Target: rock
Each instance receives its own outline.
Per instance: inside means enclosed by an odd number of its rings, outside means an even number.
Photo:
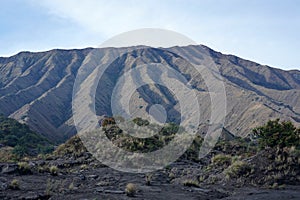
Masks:
[[[6,190],[8,186],[5,181],[6,180],[0,180],[0,191]]]
[[[208,193],[212,191],[208,189],[198,188],[193,188],[194,191],[199,191],[204,193]]]
[[[39,161],[35,161],[36,165],[38,166],[42,166],[46,164],[44,160],[37,160]]]
[[[96,186],[109,186],[110,184],[111,183],[106,181],[102,181],[98,183],[97,182]]]
[[[87,177],[92,179],[96,179],[100,176],[96,175],[89,175]]]
[[[3,167],[1,173],[4,174],[10,174],[17,173],[18,169],[18,165],[16,164],[7,164],[7,165]]]
[[[28,164],[31,169],[35,167],[36,165],[37,164],[33,162],[29,162]]]
[[[96,192],[102,193],[103,191],[104,193],[104,189],[102,188],[96,188]]]
[[[79,174],[78,176],[80,179],[81,180],[85,180],[86,178],[83,174]]]

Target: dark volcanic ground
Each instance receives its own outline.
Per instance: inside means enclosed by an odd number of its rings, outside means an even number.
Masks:
[[[201,167],[188,162],[181,161],[175,163],[163,170],[146,175],[142,174],[123,173],[104,166],[95,161],[88,164],[81,164],[83,160],[81,162],[74,160],[52,160],[48,161],[28,161],[31,171],[20,171],[17,164],[5,163],[0,164],[0,199],[99,199],[166,199],[170,198],[175,200],[188,199],[202,200],[203,199],[262,199],[300,199],[300,186],[291,186],[287,185],[283,188],[278,189],[273,189],[245,186],[240,187],[239,184],[232,183],[228,184],[206,184],[195,186],[186,186],[182,183],[189,178],[193,178],[199,171]],[[125,188],[128,183],[134,183],[137,187],[137,194],[133,197],[128,197],[125,193]],[[57,175],[51,173],[41,166],[51,166],[55,165],[58,166]],[[9,185],[13,179],[17,179],[19,184],[19,189],[11,189]],[[170,171],[174,171],[176,169],[177,174],[182,174],[176,178],[170,175]],[[151,177],[150,185],[146,181],[146,176]]]
[[[86,149],[79,137],[73,137],[65,143],[56,148],[52,154],[42,155],[32,159],[24,158],[22,162],[14,163],[0,163],[0,199],[29,199],[33,200],[44,199],[113,199],[117,200],[124,199],[149,199],[160,200],[171,199],[177,200],[225,199],[229,200],[236,199],[256,199],[260,200],[271,199],[285,200],[290,199],[300,199],[300,153],[295,147],[285,148],[266,148],[262,150],[252,149],[248,146],[243,146],[248,143],[239,139],[228,141],[220,141],[206,157],[199,159],[193,156],[192,148],[183,155],[175,162],[161,170],[146,174],[123,173],[105,166],[95,159]],[[134,185],[134,196],[128,196],[126,189],[130,183]]]

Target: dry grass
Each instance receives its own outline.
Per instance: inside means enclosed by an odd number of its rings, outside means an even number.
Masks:
[[[219,155],[215,155],[211,160],[211,161],[214,165],[221,166],[226,166],[230,165],[232,161],[232,157],[229,155],[221,154],[217,154]]]
[[[19,162],[18,164],[18,168],[21,174],[27,174],[31,173],[31,169],[30,165],[26,162]]]
[[[20,188],[19,181],[17,179],[13,179],[10,184],[9,187],[11,189],[15,190],[19,190]]]
[[[225,171],[226,176],[230,178],[237,178],[241,176],[247,176],[251,172],[252,168],[247,162],[241,161],[237,161],[233,163],[232,163]]]
[[[199,187],[199,182],[195,180],[191,179],[186,179],[188,180],[183,181],[183,185],[189,187]]]
[[[12,162],[17,160],[17,158],[13,153],[13,147],[4,147],[0,148],[0,162]]]
[[[134,197],[135,196],[137,192],[137,188],[135,184],[131,183],[128,183],[126,186],[125,191],[126,195],[130,197]]]
[[[58,170],[57,166],[51,166],[49,169],[50,174],[54,176],[57,175],[58,175]]]

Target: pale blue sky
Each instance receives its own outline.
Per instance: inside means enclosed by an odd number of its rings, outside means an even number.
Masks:
[[[125,1],[101,0],[0,0],[0,56],[9,56],[21,51],[41,51],[56,48],[73,48],[96,47],[104,41],[117,34],[139,28],[163,28],[179,32],[189,37],[198,43],[203,44],[223,53],[232,54],[264,64],[285,69],[300,69],[300,1],[296,0],[195,0],[131,0]]]

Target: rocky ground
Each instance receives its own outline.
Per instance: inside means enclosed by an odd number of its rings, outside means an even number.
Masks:
[[[199,160],[196,153],[199,148],[196,140],[187,152],[175,162],[162,170],[146,174],[137,174],[120,172],[103,165],[90,154],[82,143],[79,137],[75,136],[57,148],[53,153],[32,158],[23,158],[18,162],[0,163],[0,199],[92,199],[178,199],[260,199],[300,199],[300,150],[294,147],[274,148],[260,149],[247,140],[238,138],[228,141],[220,140],[210,154]]]
[[[104,166],[87,153],[83,153],[78,158],[72,157],[67,158],[51,157],[16,163],[0,163],[0,199],[107,199],[166,199],[170,198],[179,200],[184,199],[269,199],[300,199],[300,185],[297,181],[292,185],[259,185],[249,184],[241,178],[228,180],[228,177],[222,177],[222,173],[218,173],[220,167],[216,166],[212,168],[212,164],[208,165],[204,165],[199,162],[193,162],[182,159],[176,162],[162,170],[148,174],[136,174],[120,172]],[[134,184],[135,186],[132,196],[126,191],[126,186],[130,183]]]

